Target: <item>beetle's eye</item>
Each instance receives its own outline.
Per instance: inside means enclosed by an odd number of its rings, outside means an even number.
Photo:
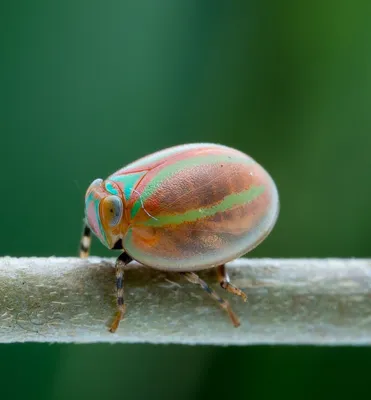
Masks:
[[[115,226],[120,222],[123,212],[123,205],[121,199],[117,196],[111,195],[113,196],[108,196],[103,200],[102,207],[103,218],[110,227],[114,227]]]

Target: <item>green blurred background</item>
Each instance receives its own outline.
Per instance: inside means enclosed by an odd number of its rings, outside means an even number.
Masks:
[[[214,1],[84,1],[21,1],[0,3],[0,59],[1,209],[0,255],[25,256],[76,255],[82,226],[84,191],[93,179],[106,176],[125,164],[150,152],[180,143],[204,141],[217,142],[236,147],[248,153],[265,166],[277,182],[281,199],[281,215],[273,234],[250,256],[289,257],[369,257],[371,215],[370,211],[371,137],[371,1],[250,1],[236,2]],[[55,399],[92,398],[154,399],[255,398],[298,398],[302,399],[367,397],[371,370],[371,351],[367,348],[258,347],[230,348],[135,345],[19,345],[0,345],[0,399]],[[93,254],[110,255],[96,240],[93,244]]]

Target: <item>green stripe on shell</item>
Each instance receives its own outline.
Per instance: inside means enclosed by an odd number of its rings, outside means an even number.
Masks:
[[[254,186],[247,190],[238,193],[234,193],[225,197],[223,201],[209,207],[201,208],[194,210],[187,211],[186,213],[171,215],[156,215],[156,219],[152,218],[146,221],[136,224],[139,225],[155,227],[160,227],[168,225],[176,225],[188,222],[193,222],[199,219],[209,217],[214,215],[217,213],[227,211],[235,206],[251,202],[264,192],[264,186]]]
[[[229,155],[220,154],[220,155],[211,154],[209,155],[203,155],[187,158],[171,164],[160,170],[156,176],[145,188],[138,199],[134,204],[131,210],[131,219],[133,219],[143,204],[161,184],[164,180],[169,179],[180,170],[200,165],[224,163],[238,163],[248,165],[254,163],[252,159],[245,157],[240,157],[234,156],[233,158]]]

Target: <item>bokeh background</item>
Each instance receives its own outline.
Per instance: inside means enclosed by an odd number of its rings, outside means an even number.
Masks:
[[[277,182],[281,199],[281,214],[277,225],[269,238],[250,257],[370,257],[371,141],[371,3],[367,1],[252,1],[235,2],[215,1],[82,1],[21,0],[16,2],[0,2],[0,126],[1,210],[0,255],[25,256],[76,255],[82,226],[84,191],[93,179],[106,176],[125,164],[150,152],[180,143],[206,141],[223,143],[245,151],[265,166]],[[18,344],[0,346],[0,399],[33,399],[116,398],[131,399],[280,398],[284,399],[357,398],[368,396],[371,367],[370,348],[255,347],[233,348],[134,345],[66,345]],[[96,240],[92,252],[98,255],[110,255]]]

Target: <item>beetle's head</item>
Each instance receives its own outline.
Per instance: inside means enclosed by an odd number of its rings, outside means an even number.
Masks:
[[[124,208],[122,192],[116,183],[108,180],[97,179],[92,182],[87,191],[85,197],[85,215],[87,223],[94,233],[104,245],[110,249],[122,249],[122,236]]]

